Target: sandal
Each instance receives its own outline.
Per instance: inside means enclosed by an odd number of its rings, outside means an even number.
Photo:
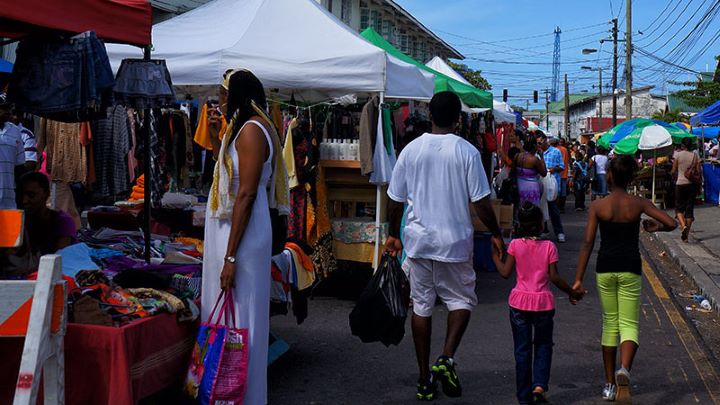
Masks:
[[[689,232],[689,228],[686,226],[682,231],[681,239],[683,242],[687,242],[688,240]]]

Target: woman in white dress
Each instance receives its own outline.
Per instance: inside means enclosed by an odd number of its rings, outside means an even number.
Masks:
[[[206,216],[202,292],[202,319],[206,320],[221,291],[232,288],[237,326],[249,329],[249,361],[245,405],[263,405],[267,403],[267,368],[269,325],[269,305],[272,231],[269,210],[269,190],[273,190],[272,181],[274,154],[274,130],[264,111],[267,106],[264,89],[260,81],[249,70],[228,71],[220,92],[221,111],[227,117],[232,117],[222,141],[218,139],[219,125],[219,112],[209,111],[213,145],[213,151],[217,162]]]

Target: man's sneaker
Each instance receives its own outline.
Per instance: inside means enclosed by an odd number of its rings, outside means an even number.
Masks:
[[[564,233],[560,233],[557,238],[559,243],[565,243],[566,241],[566,237]]]
[[[433,380],[428,381],[418,380],[417,387],[417,392],[416,396],[418,400],[425,401],[431,401],[435,399],[437,391],[437,386],[435,381]]]
[[[458,375],[455,370],[455,365],[454,360],[445,356],[440,356],[431,368],[431,370],[436,379],[440,381],[444,394],[449,397],[460,397],[462,394],[462,390]]]
[[[615,377],[617,386],[617,390],[616,401],[630,401],[631,397],[630,392],[630,372],[623,367],[615,373]]]
[[[604,385],[602,392],[602,396],[603,400],[608,401],[615,401],[615,400],[617,393],[617,389],[616,385],[611,383],[608,383]]]

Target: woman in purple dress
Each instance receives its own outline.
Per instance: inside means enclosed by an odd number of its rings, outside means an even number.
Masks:
[[[524,151],[515,157],[513,164],[514,168],[513,172],[517,180],[519,199],[518,206],[522,206],[526,200],[535,205],[540,206],[543,188],[540,178],[547,174],[547,170],[544,162],[541,157],[537,153],[537,143],[534,136],[528,136],[523,146]]]

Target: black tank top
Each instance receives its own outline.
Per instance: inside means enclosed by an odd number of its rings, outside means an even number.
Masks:
[[[640,220],[632,222],[621,222],[599,221],[601,240],[600,248],[597,259],[596,273],[622,272],[628,272],[641,275],[642,263],[639,246]]]

